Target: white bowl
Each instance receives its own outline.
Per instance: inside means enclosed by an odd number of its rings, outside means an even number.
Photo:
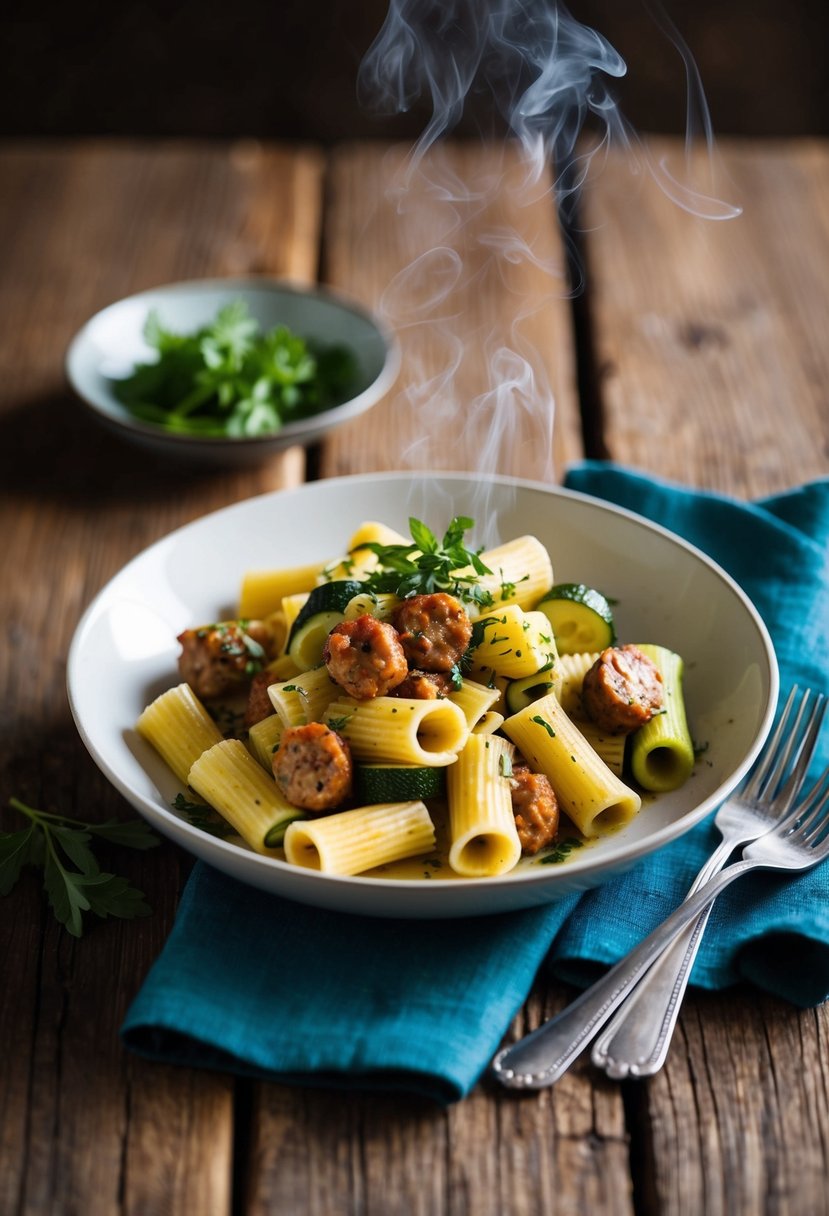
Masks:
[[[688,830],[722,801],[750,767],[770,728],[778,691],[777,665],[769,636],[754,607],[729,576],[694,547],[635,515],[583,495],[510,479],[481,480],[473,475],[386,474],[328,480],[242,502],[207,516],[173,533],[131,561],[97,596],[78,626],[68,661],[68,693],[78,729],[97,764],[128,800],[155,828],[219,869],[250,884],[307,903],[360,914],[403,917],[451,917],[483,914],[537,905],[602,882]],[[133,730],[138,714],[155,695],[178,681],[176,635],[184,628],[231,615],[245,571],[325,560],[341,552],[350,534],[363,519],[381,520],[405,532],[410,513],[441,530],[455,513],[496,522],[502,540],[533,532],[550,549],[557,581],[582,581],[619,601],[614,611],[621,641],[656,642],[681,653],[686,661],[686,697],[692,734],[706,749],[687,784],[673,793],[645,799],[640,814],[626,827],[575,853],[564,865],[540,865],[528,858],[504,878],[423,881],[329,876],[295,867],[207,835],[183,820],[169,806],[180,787],[156,754]],[[496,537],[478,530],[477,542],[491,544]]]
[[[253,463],[291,445],[314,443],[333,428],[360,415],[378,401],[392,386],[399,370],[400,356],[396,338],[359,304],[325,288],[298,286],[264,278],[204,280],[171,284],[125,298],[105,308],[90,319],[73,339],[66,356],[66,373],[71,386],[102,423],[130,441],[178,458],[229,465]],[[176,434],[135,418],[114,394],[115,381],[127,377],[137,362],[153,360],[155,354],[142,335],[149,311],[156,309],[164,326],[185,335],[212,321],[221,307],[241,299],[264,331],[282,323],[300,337],[328,345],[344,345],[353,352],[357,365],[356,382],[350,398],[313,416],[289,423],[272,435],[237,438]]]

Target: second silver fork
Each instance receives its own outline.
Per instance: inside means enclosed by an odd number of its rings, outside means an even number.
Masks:
[[[791,808],[801,787],[826,706],[826,699],[821,693],[799,692],[796,685],[789,695],[783,713],[761,759],[742,788],[720,808],[714,821],[724,839],[702,868],[688,892],[688,898],[723,868],[734,849],[755,839],[770,828]],[[622,1005],[592,1047],[592,1060],[613,1078],[653,1076],[665,1062],[687,984],[713,905],[713,901],[670,949],[654,965]]]

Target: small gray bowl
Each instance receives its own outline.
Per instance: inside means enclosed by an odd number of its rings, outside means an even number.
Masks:
[[[286,447],[314,443],[329,431],[367,411],[391,388],[400,368],[400,349],[394,336],[360,305],[328,289],[304,287],[266,278],[201,280],[170,284],[122,299],[94,315],[73,339],[66,356],[66,373],[72,389],[102,423],[128,440],[150,449],[189,460],[229,465],[252,464]],[[241,299],[264,330],[283,324],[300,337],[328,345],[343,344],[353,352],[357,365],[356,387],[352,397],[316,415],[289,423],[272,435],[234,438],[175,434],[133,417],[115,395],[114,382],[129,375],[136,363],[152,359],[154,353],[144,340],[143,329],[149,312],[156,309],[164,326],[181,333],[191,333],[212,320],[221,307]]]

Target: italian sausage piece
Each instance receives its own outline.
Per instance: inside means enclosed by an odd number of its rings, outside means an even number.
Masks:
[[[406,677],[393,691],[392,696],[413,699],[436,699],[448,696],[453,690],[453,684],[450,676],[441,672],[427,672],[411,669]]]
[[[627,734],[646,723],[663,707],[663,690],[661,674],[655,664],[633,644],[620,647],[610,647],[604,650],[583,679],[582,702],[587,716],[608,734]]]
[[[323,658],[331,678],[351,696],[363,700],[385,695],[402,682],[408,674],[408,666],[404,652],[395,630],[391,625],[365,614],[352,621],[344,621],[333,628],[325,643]]]
[[[244,727],[248,729],[274,713],[273,705],[268,694],[268,689],[270,685],[276,682],[272,673],[267,668],[254,676],[250,686],[244,719]]]
[[[533,772],[528,768],[518,767],[513,769],[512,784],[512,803],[516,826],[523,853],[531,855],[556,839],[559,822],[559,808],[556,795],[546,775]]]
[[[183,649],[178,662],[180,674],[200,698],[210,699],[237,689],[246,684],[261,670],[269,656],[268,652],[271,636],[267,626],[261,621],[229,621],[183,631],[177,638]]]
[[[392,621],[400,636],[400,640],[410,665],[427,672],[447,672],[459,662],[468,647],[473,631],[468,615],[457,599],[444,593],[411,596],[402,602],[395,611]]]
[[[287,799],[297,807],[316,812],[330,810],[338,806],[351,793],[353,768],[349,746],[343,738],[322,723],[311,723],[307,725],[286,728],[272,762],[275,780]]]

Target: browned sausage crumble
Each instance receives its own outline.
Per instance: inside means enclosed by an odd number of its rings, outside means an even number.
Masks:
[[[200,698],[210,699],[239,688],[260,671],[269,657],[273,641],[272,633],[263,621],[229,621],[183,631],[177,638],[183,649],[178,662],[180,674]]]
[[[365,614],[352,621],[344,621],[334,627],[325,643],[323,658],[332,679],[354,698],[363,700],[385,695],[402,682],[408,674],[408,666],[404,652],[395,630],[391,625]]]
[[[407,676],[393,691],[392,696],[413,699],[424,699],[429,700],[447,697],[454,689],[453,683],[450,676],[441,672],[424,672],[412,668]]]
[[[303,809],[316,812],[330,810],[338,806],[351,793],[353,768],[350,750],[347,741],[322,723],[311,723],[301,726],[289,727],[284,731],[272,762],[275,780],[287,799],[294,805]]]
[[[663,706],[663,691],[661,674],[655,664],[636,646],[631,644],[620,647],[610,647],[604,650],[583,679],[582,702],[586,713],[594,723],[609,734],[629,733],[648,722]]]
[[[414,668],[430,672],[448,672],[458,663],[468,647],[472,633],[472,625],[466,612],[457,599],[444,593],[417,595],[404,600],[394,612],[392,622],[398,633],[409,664]]]
[[[512,803],[516,826],[523,853],[533,855],[546,845],[553,843],[557,835],[559,822],[559,808],[556,795],[547,777],[524,767],[514,767],[512,778]]]
[[[244,727],[248,729],[274,713],[273,705],[268,694],[268,687],[277,681],[269,668],[265,669],[254,676],[250,686],[244,719]]]

